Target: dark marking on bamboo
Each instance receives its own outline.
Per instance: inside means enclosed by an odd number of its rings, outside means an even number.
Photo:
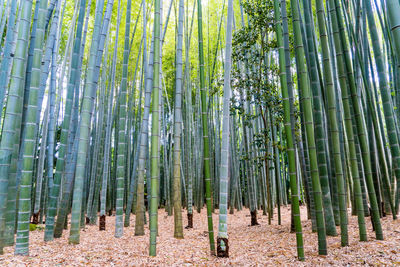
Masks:
[[[386,217],[385,203],[383,200],[381,203],[382,217]]]
[[[250,212],[251,216],[251,226],[259,225],[259,223],[257,221],[257,211],[255,210]]]
[[[188,225],[184,228],[186,229],[193,228],[193,214],[187,213],[188,223]]]
[[[105,215],[101,215],[100,217],[99,224],[99,231],[105,231],[106,229],[106,217]]]
[[[295,227],[294,220],[293,209],[291,212],[291,222],[290,233],[294,233],[296,232]]]
[[[370,216],[371,220],[371,221],[373,232],[375,232],[375,227],[373,219],[373,216]],[[372,214],[372,211],[371,207],[368,207],[369,213]]]
[[[226,238],[217,237],[217,257],[229,257],[229,246],[228,239]],[[223,249],[221,245],[222,241],[225,243],[225,249]]]
[[[38,224],[39,222],[40,209],[38,212],[33,214],[32,218],[32,222],[30,223],[34,224]]]

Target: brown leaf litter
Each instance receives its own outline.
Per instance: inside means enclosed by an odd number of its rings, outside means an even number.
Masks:
[[[356,216],[349,216],[349,246],[342,248],[340,244],[340,235],[327,238],[328,246],[328,256],[318,256],[317,239],[317,234],[311,232],[311,222],[306,220],[306,207],[301,208],[304,239],[304,246],[306,259],[303,263],[296,260],[296,245],[295,235],[290,232],[290,207],[282,207],[282,226],[277,225],[276,209],[271,226],[269,225],[267,216],[261,216],[262,212],[258,211],[258,221],[261,225],[249,227],[250,219],[248,210],[238,211],[228,217],[228,225],[230,252],[230,258],[219,258],[210,255],[207,231],[207,222],[205,208],[200,214],[195,212],[193,219],[194,229],[184,229],[184,239],[180,240],[173,238],[174,224],[173,216],[167,216],[164,210],[159,210],[159,235],[157,239],[157,257],[148,257],[149,233],[146,225],[146,234],[142,236],[134,236],[135,216],[131,216],[131,226],[124,229],[124,236],[118,239],[114,237],[115,216],[107,217],[106,231],[99,231],[97,226],[86,226],[81,233],[81,241],[79,245],[68,245],[68,231],[64,231],[63,237],[50,242],[43,242],[44,230],[38,230],[30,233],[30,256],[14,256],[14,248],[5,248],[5,254],[0,256],[0,266],[172,266],[221,266],[232,265],[237,266],[294,265],[298,266],[333,265],[400,265],[400,220],[393,221],[389,216],[381,220],[386,241],[376,241],[372,229],[370,218],[366,218],[368,237],[369,242],[359,242],[357,220]],[[217,211],[213,216],[215,239],[217,234],[218,216]],[[183,225],[187,225],[186,210],[183,216]]]

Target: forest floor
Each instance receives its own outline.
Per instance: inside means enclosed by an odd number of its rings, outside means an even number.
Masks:
[[[230,258],[219,258],[210,255],[207,230],[206,210],[204,208],[201,213],[194,212],[194,229],[184,229],[184,239],[178,240],[173,238],[173,216],[167,216],[164,210],[159,210],[159,236],[157,240],[157,257],[148,257],[149,235],[148,228],[145,236],[134,236],[134,215],[131,220],[131,227],[125,228],[123,238],[114,238],[114,225],[115,217],[107,217],[106,231],[99,231],[97,226],[86,226],[81,233],[81,241],[79,245],[68,245],[68,234],[65,230],[63,237],[51,242],[43,242],[44,230],[37,230],[30,233],[30,256],[13,256],[14,248],[6,248],[4,255],[0,255],[0,266],[156,266],[191,266],[220,266],[233,265],[237,266],[286,265],[294,265],[298,266],[307,265],[400,265],[400,220],[393,221],[389,216],[382,220],[382,225],[386,241],[377,241],[372,230],[370,218],[366,218],[369,242],[358,242],[358,235],[357,218],[353,216],[349,217],[349,247],[340,248],[340,236],[334,237],[328,237],[328,256],[318,256],[317,245],[317,234],[311,232],[311,222],[306,220],[306,208],[301,206],[305,254],[306,259],[303,263],[296,260],[296,244],[295,235],[290,233],[290,207],[282,207],[282,225],[277,225],[277,216],[275,212],[272,225],[268,225],[268,216],[262,216],[260,211],[258,215],[259,226],[249,226],[250,216],[248,210],[236,212],[228,217],[228,223],[230,254]],[[217,236],[218,215],[214,214],[214,232]],[[184,227],[187,223],[186,211],[183,212]]]

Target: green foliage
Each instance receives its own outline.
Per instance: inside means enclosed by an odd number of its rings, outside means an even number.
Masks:
[[[31,224],[33,223],[29,224],[29,231],[35,231],[37,229],[37,225],[35,224]]]
[[[232,88],[234,92],[232,100],[232,109],[237,110],[243,119],[243,124],[251,128],[253,121],[266,112],[272,112],[275,119],[274,123],[279,123],[283,121],[283,112],[282,101],[278,84],[279,74],[278,67],[275,63],[275,58],[276,40],[269,37],[274,30],[273,5],[272,1],[251,0],[243,3],[244,10],[248,16],[248,25],[236,31],[233,40],[233,48],[232,59],[233,63],[232,76]],[[254,145],[262,151],[268,156],[267,145],[270,141],[269,134],[269,127],[258,132],[254,132]],[[243,101],[255,104],[256,108],[260,107],[260,112],[246,114]]]
[[[29,225],[29,231],[43,231],[45,229],[44,225],[32,224],[31,222]]]

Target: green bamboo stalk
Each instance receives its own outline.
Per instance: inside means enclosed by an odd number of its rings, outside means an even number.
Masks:
[[[385,3],[388,21],[390,22],[390,32],[392,33],[392,37],[396,53],[397,63],[399,63],[400,61],[400,17],[398,14],[398,10],[400,10],[400,4],[398,1],[394,0],[388,0],[384,1],[381,1],[382,4]]]
[[[102,19],[102,11],[104,4],[101,0],[96,8],[95,26],[92,41],[91,50],[91,54],[89,58],[89,66],[87,79],[84,91],[81,112],[81,116],[77,162],[75,174],[74,190],[72,206],[71,225],[69,240],[70,243],[77,244],[80,240],[80,226],[82,205],[83,189],[83,185],[85,173],[86,161],[89,143],[90,121],[91,121],[94,98],[97,88],[97,83],[104,46],[110,20],[113,3],[113,0],[109,0],[107,3],[106,11],[104,16],[102,28],[100,33],[100,23]]]
[[[176,76],[175,95],[174,134],[173,177],[173,193],[174,215],[174,237],[179,239],[183,238],[182,214],[181,207],[181,155],[180,150],[181,138],[182,112],[181,108],[182,104],[182,87],[183,83],[182,72],[183,65],[182,58],[183,30],[184,10],[184,0],[180,0],[179,3],[178,35],[178,40],[176,58]]]
[[[296,234],[297,254],[299,260],[305,260],[304,253],[303,240],[299,202],[299,195],[297,187],[296,166],[295,154],[292,131],[291,120],[291,114],[288,89],[286,79],[288,74],[286,70],[285,54],[283,46],[283,38],[281,22],[281,15],[278,0],[274,0],[274,8],[275,28],[277,37],[279,57],[280,78],[281,88],[284,110],[284,123],[287,146],[287,153],[289,165],[289,172],[291,196],[292,211]]]
[[[193,228],[193,177],[197,177],[189,170],[192,170],[191,166],[195,158],[195,153],[193,153],[192,148],[193,147],[192,140],[194,134],[191,126],[195,124],[193,123],[192,100],[192,89],[190,85],[190,71],[189,56],[191,32],[193,24],[194,18],[194,12],[196,5],[196,1],[193,2],[191,25],[189,30],[189,15],[186,16],[185,33],[185,75],[184,73],[186,90],[185,91],[185,121],[184,134],[185,138],[187,155],[184,157],[187,162],[187,169],[186,167],[187,175],[187,212],[188,224],[186,228]],[[187,4],[187,14],[189,14],[189,4]]]
[[[299,88],[302,92],[302,101],[304,108],[304,115],[310,164],[313,191],[314,197],[316,218],[317,224],[318,239],[319,255],[327,255],[326,235],[325,228],[325,221],[323,211],[321,186],[320,184],[316,150],[315,145],[314,130],[313,113],[311,99],[311,94],[304,59],[304,49],[301,37],[301,31],[299,19],[299,8],[297,0],[291,0],[291,5],[293,24],[293,29],[295,45],[296,62],[298,77],[298,82]]]
[[[45,230],[45,241],[49,241],[53,239],[54,231],[54,220],[57,210],[57,205],[61,181],[65,168],[65,157],[67,150],[68,135],[71,118],[72,104],[74,93],[74,88],[76,83],[78,74],[79,54],[81,43],[82,31],[85,14],[85,8],[86,0],[81,0],[78,21],[74,43],[70,77],[68,84],[67,97],[65,106],[64,119],[61,128],[60,144],[54,177],[53,186],[50,190],[48,207]]]
[[[221,160],[219,177],[220,179],[219,204],[219,227],[217,241],[217,257],[229,257],[229,245],[227,228],[228,192],[229,192],[228,187],[229,174],[228,167],[229,162],[230,130],[230,109],[231,87],[231,68],[232,46],[232,35],[233,13],[233,0],[228,0],[227,20],[226,29],[226,39],[224,65],[224,86],[223,107],[222,130]]]
[[[129,193],[126,206],[124,224],[125,227],[128,227],[130,223],[130,216],[133,208],[133,213],[136,213],[135,209],[136,205],[136,201],[137,175],[137,169],[139,158],[139,153],[141,141],[141,131],[139,127],[139,121],[141,117],[141,108],[139,108],[136,116],[136,120],[134,128],[134,142],[136,142],[132,145],[136,148],[133,152],[133,162],[132,171],[130,175]],[[141,57],[145,58],[145,54],[142,55],[143,37],[139,48],[136,64],[134,78],[133,80],[136,81],[136,76],[139,63]],[[139,95],[138,107],[141,107],[143,86],[144,71],[142,71],[141,75]],[[131,112],[129,113],[134,113],[131,107]],[[145,62],[142,60],[143,67]],[[133,100],[129,102],[134,102]],[[135,83],[134,86],[135,89]]]
[[[50,100],[46,107],[44,114],[42,126],[42,131],[40,147],[39,158],[36,163],[36,181],[32,181],[36,185],[35,192],[35,198],[31,200],[33,200],[33,215],[32,222],[37,224],[38,223],[37,219],[39,218],[39,214],[41,205],[42,192],[43,186],[44,166],[46,147],[48,137],[49,111],[49,106]],[[50,138],[49,141],[50,144]],[[33,196],[33,191],[32,194]]]
[[[343,57],[343,52],[339,34],[337,19],[334,8],[331,8],[330,13],[331,23],[336,55],[336,60],[343,105],[344,121],[346,131],[349,154],[350,168],[352,178],[355,203],[355,208],[357,212],[358,220],[360,241],[367,241],[366,229],[364,215],[364,210],[362,202],[362,197],[359,173],[354,137],[353,128],[353,124],[351,118],[351,113],[349,101],[347,79],[345,71],[345,67]],[[333,1],[329,1],[329,6],[334,6]]]
[[[43,44],[45,36],[45,17],[47,9],[47,0],[41,0],[38,12],[38,18],[34,48],[32,70],[27,111],[24,140],[22,145],[24,150],[23,152],[22,175],[19,187],[19,193],[18,210],[16,246],[15,253],[17,255],[29,255],[29,224],[30,220],[31,194],[31,188],[33,173],[33,167],[35,147],[37,131],[36,120],[38,93],[40,83],[41,67],[41,61],[43,53]]]
[[[336,13],[341,42],[343,47],[343,53],[347,72],[353,107],[359,139],[360,139],[360,143],[362,155],[362,160],[365,171],[365,176],[366,183],[368,190],[368,195],[370,202],[372,214],[372,220],[374,225],[376,237],[379,240],[383,240],[383,236],[382,227],[380,221],[379,211],[374,187],[373,182],[370,157],[367,138],[366,128],[365,123],[362,117],[360,105],[357,93],[357,89],[355,85],[352,66],[350,57],[349,53],[347,49],[348,48],[347,41],[344,30],[340,7],[337,0],[335,0],[335,3],[332,3],[331,7],[336,7]]]
[[[149,256],[156,256],[156,243],[158,223],[157,219],[158,207],[158,189],[159,167],[159,139],[160,131],[159,126],[159,106],[160,78],[160,61],[161,57],[160,54],[161,50],[160,41],[160,11],[161,5],[160,0],[155,0],[154,11],[154,62],[153,81],[152,104],[152,121],[151,144],[151,164],[150,168],[151,186],[150,192],[151,196],[150,201],[150,239]]]
[[[340,140],[337,116],[338,109],[336,106],[336,94],[334,88],[331,66],[330,54],[327,33],[325,18],[324,7],[322,0],[316,0],[317,18],[323,58],[323,68],[325,84],[328,114],[328,120],[330,128],[330,137],[332,140],[332,149],[335,172],[335,176],[337,183],[337,188],[339,199],[339,203],[341,243],[342,246],[348,246],[348,235],[347,222],[348,224],[345,190],[345,185],[341,155],[340,146]]]
[[[7,32],[6,33],[3,50],[3,56],[1,64],[0,73],[0,107],[4,107],[4,101],[7,90],[8,83],[10,78],[10,74],[13,61],[14,47],[15,49],[16,29],[18,20],[17,19],[17,11],[18,7],[17,5],[17,1],[11,1],[11,5],[8,16]],[[3,114],[3,108],[0,111],[0,119]],[[6,16],[4,13],[4,19]]]
[[[391,153],[393,161],[393,167],[396,179],[397,185],[396,195],[400,194],[400,154],[399,143],[397,134],[398,130],[395,123],[394,112],[392,106],[390,91],[389,85],[387,79],[387,75],[384,64],[383,60],[383,56],[376,27],[374,18],[374,14],[372,10],[372,5],[371,1],[366,1],[365,4],[366,9],[370,35],[371,36],[372,46],[374,54],[375,62],[379,78],[379,83],[385,120],[390,148]],[[394,213],[397,214],[398,212],[399,203],[397,200],[395,203],[395,209]]]
[[[125,138],[126,132],[126,120],[127,82],[128,72],[129,50],[129,44],[131,9],[131,0],[128,0],[126,8],[126,16],[125,33],[124,50],[122,71],[121,90],[118,103],[119,103],[118,136],[117,163],[117,171],[116,184],[117,188],[116,203],[116,220],[115,237],[122,237],[123,233],[123,214],[124,184],[124,180],[126,173],[125,159],[126,147],[126,142]]]
[[[135,235],[144,235],[145,212],[144,195],[144,187],[146,156],[148,153],[148,131],[149,117],[151,97],[153,78],[154,52],[154,38],[152,38],[149,63],[147,68],[147,59],[146,54],[147,52],[146,45],[144,45],[143,53],[143,57],[144,75],[146,79],[145,84],[145,96],[144,103],[143,116],[140,129],[140,141],[139,154],[137,191],[136,212]],[[143,36],[144,44],[146,44],[146,27],[144,27]],[[146,22],[145,12],[143,12],[144,18],[144,22]],[[142,6],[145,8],[145,5]]]
[[[102,180],[100,196],[100,214],[99,230],[105,230],[106,224],[106,213],[107,193],[107,189],[110,185],[108,181],[110,174],[110,165],[109,158],[110,160],[111,141],[112,123],[111,123],[113,112],[114,88],[115,82],[116,64],[117,48],[118,46],[116,42],[115,44],[112,63],[111,66],[111,79],[110,86],[108,91],[106,123],[105,128],[105,136],[104,153],[103,151],[104,158]]]
[[[306,38],[308,51],[309,65],[310,65],[309,74],[311,82],[310,86],[312,89],[313,99],[314,115],[316,139],[316,147],[318,158],[318,166],[321,184],[323,204],[325,218],[326,234],[331,236],[335,236],[337,235],[333,213],[328,175],[327,154],[325,138],[326,138],[326,133],[323,124],[323,111],[321,102],[322,98],[320,93],[321,89],[318,72],[316,52],[314,48],[313,39],[313,34],[314,28],[312,14],[310,11],[310,6],[308,1],[303,1],[304,5],[304,13],[306,33]]]
[[[211,198],[212,192],[211,183],[210,162],[209,139],[208,135],[209,133],[207,109],[207,100],[205,80],[204,60],[203,43],[202,7],[201,0],[197,0],[198,8],[197,7],[198,15],[198,36],[199,58],[200,83],[201,99],[201,113],[203,136],[203,146],[204,174],[204,178],[206,193],[206,200],[208,223],[208,231],[210,247],[211,254],[215,255],[215,248],[213,227],[212,214],[212,203]]]

